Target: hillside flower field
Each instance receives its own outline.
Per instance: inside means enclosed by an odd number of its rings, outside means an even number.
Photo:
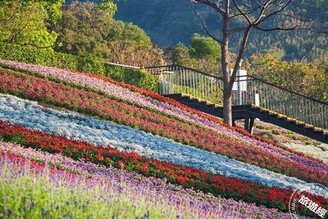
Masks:
[[[218,133],[206,128],[198,127],[194,124],[173,118],[168,118],[159,112],[149,110],[133,105],[97,94],[90,91],[82,90],[64,84],[30,76],[31,75],[22,74],[11,71],[4,70],[0,72],[0,79],[3,82],[0,87],[4,92],[14,94],[34,100],[38,100],[44,103],[97,116],[104,119],[137,128],[153,134],[168,138],[186,144],[218,153],[252,164],[260,166],[273,171],[297,177],[312,182],[318,182],[328,186],[328,172],[321,172],[321,168],[328,169],[328,165],[324,164],[318,165],[319,161],[315,162],[308,160],[303,161],[287,159],[280,154],[270,153],[263,148],[239,142],[235,139],[228,138]],[[312,166],[318,166],[314,172]],[[302,168],[302,172],[296,171]]]
[[[7,165],[3,175],[7,174],[13,168],[19,166],[24,168],[22,173],[10,176],[10,182],[18,184],[19,180],[37,175],[37,179],[41,181],[46,177],[47,183],[55,183],[68,194],[65,200],[47,200],[43,207],[49,216],[55,214],[60,215],[66,211],[59,212],[60,208],[69,208],[66,202],[74,204],[76,206],[81,205],[85,205],[85,212],[81,212],[71,211],[72,215],[85,216],[95,216],[103,214],[109,215],[112,213],[122,216],[122,210],[126,210],[123,215],[130,216],[148,214],[168,217],[194,215],[202,218],[216,216],[229,217],[227,216],[243,217],[243,213],[246,212],[254,217],[259,216],[270,215],[283,218],[288,218],[288,214],[284,213],[280,213],[276,210],[263,207],[259,208],[254,204],[249,204],[239,201],[220,199],[210,195],[185,189],[180,186],[169,184],[164,180],[158,179],[151,177],[144,177],[133,172],[128,173],[124,171],[111,167],[99,166],[89,162],[81,161],[77,161],[59,154],[52,154],[28,148],[24,148],[19,145],[8,143],[2,143],[0,146],[2,161],[1,166]],[[7,211],[14,208],[18,203],[13,203],[9,200],[13,197],[7,197],[7,201],[6,205]],[[79,190],[77,183],[84,184],[83,190],[87,190],[86,194],[92,194],[97,193],[96,197],[82,195],[83,191]],[[96,207],[96,205],[104,205],[102,209],[105,212],[92,212],[92,207]],[[37,214],[37,206],[30,207],[30,215]],[[39,205],[37,200],[30,199],[27,203],[19,203],[21,205],[34,203],[35,205]],[[34,169],[38,169],[42,172],[35,175]],[[151,206],[151,210],[147,209],[146,205]],[[114,212],[110,212],[104,209],[109,209]],[[11,154],[14,150],[16,155]],[[72,180],[67,182],[68,178]],[[79,200],[75,199],[80,196]],[[97,184],[98,188],[94,188]],[[117,201],[122,202],[116,204]]]
[[[294,153],[288,153],[289,149],[273,142],[267,145],[268,140],[264,139],[259,140],[257,136],[252,136],[243,130],[241,129],[237,129],[239,132],[232,130],[231,127],[227,128],[224,123],[213,117],[211,117],[198,111],[185,106],[171,99],[161,96],[156,93],[136,87],[135,86],[115,81],[109,78],[98,75],[70,71],[53,67],[49,67],[38,65],[29,64],[6,60],[0,60],[0,63],[7,68],[10,68],[37,73],[45,77],[52,77],[66,82],[78,84],[88,88],[92,88],[118,98],[138,104],[143,107],[148,107],[175,116],[184,120],[189,121],[206,128],[210,128],[223,134],[235,138],[246,143],[251,143],[256,146],[257,145],[269,150],[295,159],[299,159],[295,154],[305,155],[296,151],[291,151]],[[279,147],[285,149],[280,151]],[[272,145],[278,146],[274,148]],[[311,159],[308,155],[307,157]]]
[[[13,124],[17,124],[33,130],[38,130],[49,134],[53,134],[59,136],[66,136],[72,140],[85,141],[93,145],[104,146],[110,145],[120,151],[134,152],[144,157],[156,159],[162,161],[167,161],[181,165],[212,172],[222,174],[228,177],[234,177],[242,179],[261,183],[273,187],[291,188],[296,189],[304,185],[304,181],[291,177],[269,171],[250,164],[240,162],[218,154],[202,150],[178,143],[125,126],[121,125],[117,125],[88,117],[82,116],[75,113],[67,113],[39,106],[36,102],[27,101],[8,95],[0,95],[0,112],[2,120]],[[59,128],[57,124],[62,124]]]
[[[80,72],[4,60],[0,60],[0,162],[1,169],[0,176],[0,199],[4,200],[0,210],[0,217],[50,218],[59,217],[88,218],[261,218],[289,218],[288,207],[290,197],[296,189],[305,188],[310,198],[323,208],[328,209],[328,191],[311,187],[309,183],[319,183],[328,187],[328,164],[314,156],[292,150],[278,144],[248,134],[238,129],[223,125],[221,121],[152,92],[103,77]],[[300,208],[300,215],[315,216],[308,208]]]

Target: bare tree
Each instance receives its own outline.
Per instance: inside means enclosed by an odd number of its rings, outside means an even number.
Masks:
[[[191,0],[191,2],[206,5],[212,8],[220,16],[223,28],[222,29],[222,34],[221,38],[214,36],[207,27],[206,22],[202,18],[206,33],[221,45],[221,53],[222,57],[221,66],[223,76],[224,90],[224,98],[223,102],[224,106],[223,113],[223,118],[225,123],[232,125],[232,88],[236,78],[239,65],[244,53],[251,31],[255,29],[262,31],[294,30],[302,23],[306,23],[300,19],[295,18],[291,13],[286,10],[295,0]],[[238,48],[239,49],[236,57],[234,61],[231,61],[229,55],[229,42],[232,35],[237,33],[242,33],[242,38],[241,43]],[[278,16],[283,16],[291,22],[286,22],[279,24],[271,21]],[[236,28],[231,28],[231,24],[235,19],[239,19],[241,26]],[[231,75],[230,73],[229,67],[233,67],[233,71]]]

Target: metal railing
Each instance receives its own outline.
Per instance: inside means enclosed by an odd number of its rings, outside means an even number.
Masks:
[[[247,91],[241,91],[242,105],[254,104],[264,108],[287,116],[293,119],[324,129],[328,129],[328,103],[316,100],[275,85],[252,76],[243,76],[240,81],[246,82],[247,87]],[[172,65],[166,66],[147,67],[146,70],[151,73],[155,74],[159,76],[159,93],[163,95],[172,94],[184,94],[222,106],[223,98],[223,85],[222,78],[207,74],[197,70],[177,65]],[[238,91],[233,91],[232,96],[232,101],[233,105],[240,105]],[[257,102],[255,96],[257,95],[259,97]],[[238,84],[238,76],[236,82]]]
[[[223,95],[222,91],[223,89],[223,83],[221,78],[214,76],[192,69],[181,66],[175,65],[167,66],[147,67],[146,70],[151,73],[159,75],[159,92],[161,95],[176,94],[184,94],[219,105],[222,105]]]
[[[247,76],[247,92],[243,91],[242,100],[243,104],[255,104],[255,95],[258,94],[259,98],[259,103],[256,103],[256,105],[276,112],[287,116],[293,119],[304,122],[313,126],[328,130],[328,103],[316,100],[275,85],[262,80],[252,76]],[[237,102],[237,99],[234,99],[234,102]]]

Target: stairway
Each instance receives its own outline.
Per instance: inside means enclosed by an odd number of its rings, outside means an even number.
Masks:
[[[328,131],[324,131],[324,130],[294,119],[290,118],[286,116],[252,104],[248,105],[237,105],[232,107],[232,114],[233,120],[244,119],[250,119],[254,121],[255,117],[262,121],[270,123],[300,134],[324,143],[328,143]],[[204,101],[193,98],[187,95],[177,94],[171,94],[167,95],[164,95],[192,108],[196,109],[211,115],[218,117],[223,117],[223,107],[218,106]],[[251,127],[248,128],[251,130]]]

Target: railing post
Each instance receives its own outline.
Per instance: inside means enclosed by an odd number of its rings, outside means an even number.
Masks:
[[[239,63],[238,70],[238,97],[239,103],[237,104],[242,105],[243,105],[242,95],[241,82],[241,67],[243,60],[242,58]]]
[[[160,94],[163,95],[172,94],[172,77],[174,73],[175,72],[169,71],[162,71],[160,75],[160,84],[159,88],[160,90]]]

